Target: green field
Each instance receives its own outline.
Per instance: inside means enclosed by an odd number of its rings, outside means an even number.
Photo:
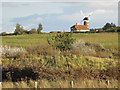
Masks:
[[[55,34],[39,34],[41,35],[37,34],[33,34],[31,35],[25,35],[9,36],[3,36],[2,39],[2,44],[5,45],[15,46],[24,47],[26,48],[27,47],[38,45],[47,45],[47,38],[49,38]],[[98,43],[104,46],[105,48],[117,50],[118,48],[118,33],[77,33],[73,34],[73,37],[77,40],[82,40],[86,42]]]

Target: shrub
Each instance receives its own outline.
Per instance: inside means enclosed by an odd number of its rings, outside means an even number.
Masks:
[[[59,33],[61,34],[56,34],[58,35],[51,37],[53,38],[47,39],[49,45],[53,47],[54,48],[59,49],[61,51],[69,50],[71,46],[71,45],[75,40],[74,38],[73,40],[72,33]]]
[[[1,34],[2,36],[6,36],[8,34],[6,32],[2,32]]]
[[[8,58],[23,58],[24,57],[26,52],[24,48],[12,47],[6,46],[2,47],[4,46],[0,46],[0,56],[2,56]]]
[[[57,50],[54,50],[53,48],[46,45],[40,45],[42,46],[35,45],[37,46],[30,47],[27,49],[28,53],[34,55],[39,55],[37,56],[42,55],[53,55],[61,53]]]
[[[34,28],[32,28],[29,32],[29,34],[32,34],[37,33],[36,29]]]
[[[112,55],[111,51],[110,53],[108,49],[107,51],[103,46],[99,44],[95,44],[82,41],[76,41],[78,42],[74,42],[71,46],[71,51],[72,49],[71,53],[76,54],[74,53],[78,54],[78,53],[83,55],[87,55],[98,56],[102,57],[105,56],[111,56]]]
[[[27,30],[23,30],[24,34],[29,34],[29,31]]]

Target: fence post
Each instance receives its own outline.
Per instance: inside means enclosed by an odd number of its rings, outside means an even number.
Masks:
[[[37,88],[37,81],[35,81],[35,88]]]
[[[71,82],[70,85],[71,83],[71,88],[73,88],[73,81],[71,81]]]

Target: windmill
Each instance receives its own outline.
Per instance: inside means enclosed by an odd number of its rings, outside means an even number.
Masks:
[[[88,28],[90,29],[89,21],[91,18],[91,14],[92,16],[93,12],[88,13],[88,15],[85,15],[81,10],[80,13],[82,15],[83,19],[81,22],[84,21],[84,25]]]
[[[85,20],[90,20],[91,18],[91,14],[92,16],[93,12],[88,13],[88,15],[85,15],[81,9],[80,13],[82,17],[83,18],[84,18],[81,22]]]

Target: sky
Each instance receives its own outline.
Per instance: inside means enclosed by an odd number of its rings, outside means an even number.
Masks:
[[[5,0],[0,3],[0,6],[2,6],[2,13],[0,19],[1,22],[0,23],[0,32],[6,32],[11,33],[15,31],[15,27],[18,22],[25,30],[30,30],[33,28],[38,28],[38,24],[40,24],[40,22],[43,26],[43,28],[42,32],[59,31],[70,31],[70,28],[71,26],[76,24],[77,21],[81,26],[84,23],[80,21],[83,19],[83,15],[88,15],[92,12],[91,18],[90,21],[90,28],[102,28],[107,22],[114,23],[117,25],[118,25],[118,4],[117,0],[113,2],[114,1],[110,1],[106,0],[109,2],[99,1],[101,2],[95,1],[88,1],[84,2],[76,0],[72,1],[74,0],[67,1],[69,0],[63,1],[57,1],[57,2],[53,0],[51,2],[46,0],[42,1],[41,2],[37,0],[33,2],[32,0],[31,1],[31,2],[26,0],[22,0],[18,2],[15,1],[17,0],[12,0],[11,2],[7,0]],[[84,14],[80,13],[83,12],[83,13]]]

